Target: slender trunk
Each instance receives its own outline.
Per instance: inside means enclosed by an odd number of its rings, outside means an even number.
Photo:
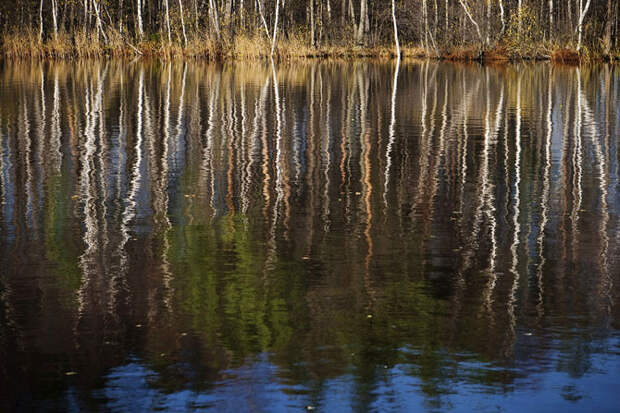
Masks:
[[[273,32],[271,48],[270,56],[273,56],[276,42],[277,34],[278,19],[279,15],[280,1],[276,0],[275,15],[275,19],[273,28]]]
[[[400,62],[400,57],[401,53],[398,35],[398,31],[397,26],[395,11],[395,0],[391,0],[392,10],[392,16],[394,35],[396,50],[397,55]]]
[[[463,8],[467,16],[472,23],[475,27],[477,33],[481,43],[483,42],[483,40],[479,27],[478,23],[473,19],[472,15],[471,15],[467,6],[464,2],[463,0],[459,0],[459,1]]]
[[[521,35],[522,23],[522,0],[518,0],[518,12],[517,10],[518,16],[518,33],[519,37]]]
[[[43,6],[43,0],[40,0],[39,13],[39,21],[40,25],[39,36],[39,41],[41,42],[43,38],[43,12],[42,14]]]
[[[96,0],[93,0],[93,5],[95,10],[97,23],[98,35],[98,37],[100,33],[103,37],[105,42],[107,42],[107,37],[104,30],[103,29],[102,23],[99,10],[99,6]]]
[[[503,34],[505,30],[505,16],[503,4],[503,0],[499,0],[500,13],[500,17],[502,26],[500,34]]]
[[[166,20],[168,36],[168,43],[170,47],[171,45],[171,32],[170,23],[169,8],[169,4],[168,0],[164,0],[165,11],[166,15]]]
[[[84,14],[83,25],[84,33],[88,32],[87,31],[88,15],[88,5],[87,0],[84,0],[83,4],[84,6]]]
[[[245,16],[245,11],[244,0],[240,0],[239,6],[240,20],[240,25],[242,28],[246,26],[244,24]]]
[[[269,41],[271,42],[271,38],[267,24],[262,10],[262,0],[257,0],[259,13],[266,35]]]
[[[211,17],[212,23],[213,28],[214,28],[216,34],[216,38],[219,42],[220,38],[220,31],[219,20],[218,11],[215,2],[215,0],[209,0],[209,12]],[[260,9],[261,0],[258,0],[259,4],[259,11]],[[261,15],[262,17],[262,12]]]
[[[310,24],[310,31],[311,47],[314,47],[316,43],[315,42],[315,27],[314,6],[314,0],[309,0],[309,4]]]
[[[119,25],[119,32],[122,36],[123,30],[123,14],[124,16],[123,9],[123,0],[120,0],[119,5],[118,13]]]
[[[604,41],[604,45],[605,53],[609,56],[611,49],[611,45],[612,23],[612,0],[607,0],[607,16],[605,30]]]
[[[142,2],[141,0],[137,0],[137,19],[138,33],[140,40],[143,36],[144,32],[143,28],[142,15]]]
[[[357,30],[357,39],[356,39],[358,43],[363,43],[365,32],[369,29],[365,26],[368,20],[367,15],[367,0],[360,0],[360,13],[359,24]]]
[[[444,38],[447,38],[449,31],[449,1],[447,0],[445,0],[445,29]]]
[[[424,48],[426,52],[428,49],[428,26],[427,9],[427,5],[426,0],[422,0],[423,8],[423,13],[424,33]]]
[[[53,25],[54,35],[55,40],[57,37],[58,32],[57,25],[57,7],[56,0],[51,0],[52,10]]]
[[[490,43],[491,22],[491,0],[486,0],[487,2],[487,11],[486,32],[486,45],[488,46]]]
[[[582,9],[582,0],[579,0],[579,18],[577,30],[578,30],[578,42],[577,51],[580,51],[582,41],[583,21],[588,10],[591,2],[591,0],[587,0],[587,2],[584,9],[583,7]]]
[[[182,0],[179,0],[179,5],[181,20],[182,26],[182,30],[184,41],[184,46],[187,46],[187,39],[184,21],[184,15],[183,11]]]
[[[356,35],[357,31],[357,27],[355,13],[353,2],[353,0],[349,0],[348,3],[349,11],[349,15],[351,23],[353,28],[353,31]]]
[[[552,39],[553,37],[553,0],[549,0],[548,2],[549,6],[549,38]]]

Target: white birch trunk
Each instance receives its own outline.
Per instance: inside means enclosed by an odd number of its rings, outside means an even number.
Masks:
[[[398,58],[399,59],[400,59],[401,51],[399,42],[397,25],[395,13],[395,0],[391,0],[392,10],[392,16],[394,35],[395,41],[396,51]]]
[[[171,32],[170,23],[169,8],[169,4],[168,0],[164,0],[165,11],[166,15],[166,21],[168,36],[168,41],[170,47],[171,45]]]
[[[212,24],[215,30],[216,36],[216,37],[219,41],[220,38],[220,30],[218,12],[215,2],[215,0],[209,0],[209,12],[211,16]],[[260,0],[258,0],[260,5]]]
[[[53,29],[54,31],[54,38],[57,38],[58,31],[57,26],[57,7],[56,0],[52,0],[51,2],[52,6]]]
[[[503,4],[503,0],[499,0],[500,13],[500,17],[502,26],[501,30],[501,34],[503,34],[505,30],[505,16]]]
[[[483,42],[483,37],[482,37],[478,23],[473,19],[472,15],[471,15],[467,6],[464,2],[463,0],[459,0],[459,1],[463,8],[467,16],[472,23],[475,27],[477,33],[481,43]]]
[[[275,16],[275,20],[273,29],[273,33],[272,40],[270,56],[273,56],[274,51],[276,42],[277,34],[277,29],[279,13],[280,4],[279,0],[276,0]]]
[[[549,0],[548,2],[549,8],[549,36],[550,40],[552,38],[553,30],[553,0]]]
[[[98,35],[101,34],[106,42],[107,42],[107,37],[104,30],[103,29],[101,17],[100,18],[99,6],[96,0],[93,0],[93,4],[96,15],[97,23]]]
[[[137,0],[137,11],[138,29],[138,33],[140,38],[142,38],[144,33],[142,19],[142,10],[141,12],[142,6],[142,2],[141,0]]]
[[[582,0],[579,0],[579,17],[577,30],[578,32],[578,42],[577,51],[580,51],[582,40],[583,22],[586,14],[589,8],[591,1],[592,0],[587,0],[587,2],[584,9],[583,7],[582,9]]]
[[[185,26],[184,19],[184,15],[183,11],[182,0],[178,0],[180,12],[182,26],[182,30],[184,41],[184,45],[187,46],[187,39]]]
[[[43,16],[42,12],[43,6],[43,0],[40,0],[39,15],[40,30],[39,33],[39,41],[41,42],[43,38]]]

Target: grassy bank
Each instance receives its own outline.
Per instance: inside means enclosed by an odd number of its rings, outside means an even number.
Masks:
[[[107,34],[107,42],[103,41],[96,33],[87,33],[80,32],[72,36],[65,33],[60,33],[46,41],[41,41],[37,33],[32,30],[4,33],[0,38],[0,53],[4,58],[15,59],[73,59],[99,57],[130,57],[141,56],[168,59],[181,57],[214,60],[253,60],[270,58],[270,45],[265,36],[259,35],[248,36],[242,35],[235,36],[234,42],[221,41],[217,42],[208,37],[193,36],[184,47],[176,42],[167,43],[155,38],[136,42],[127,41],[117,32],[111,30]],[[496,46],[487,50],[473,46],[462,46],[431,50],[415,45],[404,45],[401,51],[403,57],[430,58],[458,61],[502,61],[531,60],[551,60],[564,63],[571,63],[587,61],[620,61],[620,50],[606,55],[584,49],[580,52],[569,46],[542,44],[528,48],[527,54],[505,45]],[[273,56],[282,60],[324,58],[340,58],[344,59],[378,57],[388,58],[395,57],[393,45],[378,45],[367,47],[356,45],[353,41],[315,47],[310,46],[308,40],[301,36],[292,36],[278,42]]]

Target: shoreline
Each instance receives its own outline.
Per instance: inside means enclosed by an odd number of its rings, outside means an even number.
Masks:
[[[248,37],[238,37],[234,44],[226,45],[207,39],[194,38],[184,47],[177,44],[166,44],[159,41],[144,41],[136,44],[120,39],[114,39],[106,44],[96,39],[85,37],[71,37],[65,34],[44,42],[34,39],[31,33],[17,35],[9,35],[5,34],[0,37],[0,60],[80,60],[86,58],[156,58],[164,60],[179,59],[192,59],[212,61],[240,61],[267,60],[271,58],[267,41],[260,36]],[[542,52],[530,55],[520,55],[508,52],[504,47],[498,46],[486,50],[471,46],[458,46],[439,51],[429,51],[420,46],[406,45],[401,48],[401,58],[428,59],[442,61],[492,63],[513,63],[521,61],[549,61],[566,64],[578,64],[591,62],[612,63],[620,61],[620,50],[607,54],[600,52],[579,53],[575,49],[567,47],[558,47],[546,53]],[[281,40],[276,47],[273,59],[280,61],[340,59],[344,60],[367,59],[393,59],[397,57],[392,45],[368,46],[346,45],[334,45],[311,47],[304,41],[297,39]]]

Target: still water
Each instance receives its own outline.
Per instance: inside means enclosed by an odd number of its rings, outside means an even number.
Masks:
[[[77,63],[0,63],[0,410],[5,411],[327,411],[549,411],[618,411],[620,383],[620,69],[616,66],[577,67],[530,64],[499,66],[459,65],[432,62],[271,64],[211,64],[195,62],[89,61]]]

